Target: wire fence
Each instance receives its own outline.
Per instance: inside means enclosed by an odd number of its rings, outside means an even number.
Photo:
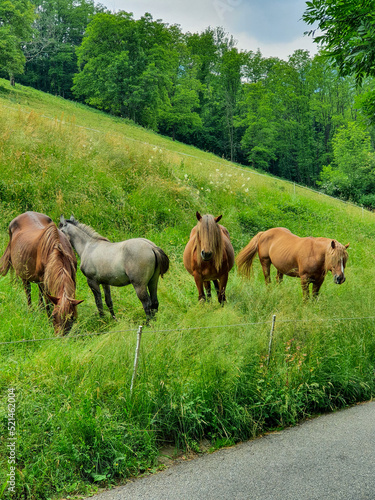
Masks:
[[[131,333],[137,333],[140,327],[137,327],[137,329],[133,328],[96,332],[81,334],[32,339],[24,339],[13,341],[0,342],[0,345],[18,345],[28,343],[50,341],[62,341],[73,340],[81,338],[99,336],[108,334]],[[230,324],[205,326],[187,327],[179,327],[167,329],[154,329],[150,327],[146,330],[149,332],[164,333],[209,330],[217,329],[240,328],[251,326],[255,326],[275,324],[276,315],[274,314],[271,320],[267,320],[255,322],[249,322]],[[375,320],[375,316],[367,316],[363,317],[343,317],[321,318],[315,318],[314,321],[318,321],[322,323],[327,323],[349,321],[362,321]],[[311,323],[311,318],[309,319],[278,319],[276,324],[305,323]]]
[[[126,329],[124,330],[116,330],[108,332],[95,332],[84,334],[70,335],[62,337],[54,337],[35,339],[24,339],[16,341],[0,342],[0,345],[19,345],[31,342],[56,341],[61,340],[74,340],[79,338],[90,337],[107,334],[136,332],[134,329]],[[250,326],[256,326],[269,324],[269,321],[261,321],[259,322],[251,322],[200,327],[182,327],[173,329],[157,330],[150,329],[151,332],[154,331],[161,333],[204,330],[211,329],[236,328]],[[141,338],[143,326],[142,325],[137,328],[137,339],[134,360],[133,371],[130,388],[130,395],[132,395],[137,376],[137,372],[140,354]],[[273,314],[272,319],[268,345],[268,352],[266,358],[266,365],[268,368],[271,357],[272,347],[276,322],[276,314]],[[375,320],[375,316],[369,316],[367,317],[344,317],[340,318],[336,317],[325,319],[321,318],[320,322],[356,321],[371,320]],[[295,323],[293,324],[311,322],[311,319],[307,320],[295,320],[281,319],[277,324]]]

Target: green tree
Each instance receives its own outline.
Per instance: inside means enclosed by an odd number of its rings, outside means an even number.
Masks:
[[[224,148],[222,137],[222,131],[218,115],[221,111],[216,98],[215,84],[217,77],[218,71],[216,70],[219,59],[219,49],[217,43],[216,31],[212,28],[208,28],[201,33],[186,33],[185,38],[186,48],[191,60],[195,73],[195,78],[200,82],[199,99],[199,113],[202,123],[202,131],[194,136],[194,143],[198,148],[209,150],[218,154],[223,154]]]
[[[270,170],[272,162],[277,159],[276,153],[277,121],[277,112],[274,106],[275,102],[273,93],[269,92],[262,81],[258,81],[255,83],[246,84],[244,92],[244,105],[246,109],[246,115],[240,124],[246,128],[242,136],[241,144],[242,148],[246,155],[248,161],[253,168],[261,169],[266,171]]]
[[[364,129],[363,125],[357,122],[349,122],[346,126],[341,128],[336,134],[333,140],[333,144],[334,158],[332,164],[324,167],[321,173],[319,183],[322,189],[329,194],[337,196],[372,207],[375,206],[375,198],[374,194],[375,186],[375,154],[371,145],[371,141],[369,133]]]
[[[159,114],[168,98],[168,94],[173,83],[173,79],[178,70],[179,56],[180,31],[175,26],[169,27],[160,21],[154,21],[149,13],[136,22],[130,13],[120,12],[116,14],[98,14],[88,27],[81,46],[77,50],[80,72],[75,76],[73,90],[75,95],[89,104],[112,113],[130,118],[140,124],[155,129],[158,125]]]
[[[23,44],[31,37],[32,31],[31,26],[34,19],[34,8],[29,0],[2,0],[0,3],[0,70],[9,75],[12,84],[14,84],[14,76],[20,74],[24,71],[25,59],[22,49]]]
[[[241,107],[241,114],[239,122],[242,126],[246,127],[242,137],[242,146],[250,163],[255,167],[262,168],[282,177],[308,184],[312,184],[318,172],[313,161],[312,152],[314,141],[314,129],[310,106],[311,95],[312,91],[308,77],[311,70],[311,59],[307,51],[297,51],[290,57],[288,62],[272,58],[261,61],[258,54],[255,58],[251,53],[245,70],[254,83],[245,83],[245,105]]]
[[[323,46],[323,54],[334,60],[342,75],[355,75],[356,81],[360,84],[365,76],[375,76],[375,27],[374,0],[347,0],[343,1],[331,0],[311,0],[306,2],[307,7],[302,20],[311,25],[317,22],[317,27],[309,31],[309,34],[314,36],[314,41]]]
[[[31,39],[24,47],[24,52],[26,59],[25,73],[20,80],[23,84],[30,85],[42,91],[56,94],[68,98],[73,98],[71,90],[73,83],[73,77],[77,70],[77,63],[76,48],[81,44],[84,33],[90,21],[97,12],[101,12],[104,8],[99,5],[95,5],[93,0],[34,0],[36,16],[33,26],[33,35]]]
[[[221,28],[209,28],[200,34],[188,34],[186,38],[186,44],[196,70],[196,77],[202,84],[199,94],[200,100],[200,115],[203,125],[203,130],[196,139],[196,145],[232,159],[236,157],[239,147],[239,140],[236,133],[235,124],[235,117],[237,110],[237,104],[242,88],[241,80],[244,61],[244,55],[235,48],[236,41]]]
[[[236,157],[237,141],[235,134],[235,122],[234,118],[237,111],[237,104],[242,87],[241,82],[246,55],[233,47],[223,52],[220,62],[219,67],[220,72],[219,83],[222,95],[222,99],[225,111],[225,123],[227,134],[230,154],[229,155],[231,161],[234,161]]]
[[[177,135],[178,139],[189,143],[196,133],[200,132],[202,128],[202,121],[198,112],[200,105],[199,94],[203,85],[195,76],[196,68],[190,64],[187,56],[183,61],[180,61],[179,70],[168,95],[168,99],[160,113],[160,123],[159,127],[161,131],[165,131],[172,134],[173,141]]]
[[[311,25],[318,23],[307,33],[314,37],[314,41],[322,46],[322,54],[336,64],[342,76],[353,75],[358,85],[362,85],[368,77],[375,77],[375,20],[374,11],[375,5],[373,0],[349,0],[338,2],[334,0],[312,0],[307,2],[307,8],[303,16],[304,21]],[[362,111],[370,123],[375,124],[375,90],[368,90],[359,101]]]

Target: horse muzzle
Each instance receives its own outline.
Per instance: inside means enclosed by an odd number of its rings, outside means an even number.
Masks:
[[[203,249],[201,252],[201,256],[203,261],[207,261],[211,260],[213,253],[211,252],[205,252]]]
[[[334,283],[336,284],[340,284],[344,283],[346,279],[344,275],[345,274],[340,274],[342,275],[334,275]]]

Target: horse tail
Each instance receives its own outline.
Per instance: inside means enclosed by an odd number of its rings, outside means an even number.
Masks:
[[[260,232],[252,238],[246,247],[241,250],[236,259],[237,266],[240,273],[248,277],[250,277],[252,266],[253,260],[256,255],[258,251],[258,246],[259,240],[263,232]]]
[[[169,259],[168,257],[162,249],[156,246],[152,248],[155,255],[157,265],[160,269],[160,275],[162,278],[164,274],[168,271],[169,267]]]
[[[11,256],[11,238],[8,243],[7,247],[3,255],[0,259],[0,275],[5,276],[8,272],[11,267],[12,267]]]

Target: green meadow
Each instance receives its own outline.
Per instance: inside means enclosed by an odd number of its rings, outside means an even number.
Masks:
[[[71,214],[114,242],[138,236],[151,239],[169,255],[171,268],[159,283],[159,313],[147,326],[143,309],[132,287],[111,288],[117,322],[106,312],[104,319],[98,316],[93,296],[82,273],[78,270],[76,298],[85,300],[78,308],[78,319],[68,337],[56,337],[45,312],[37,310],[37,290],[33,288],[34,309],[29,312],[21,283],[9,274],[0,279],[0,493],[9,498],[47,499],[89,494],[100,488],[118,484],[133,476],[157,470],[159,450],[167,445],[183,452],[200,453],[203,441],[213,450],[251,438],[271,430],[295,424],[301,419],[373,398],[375,391],[375,312],[375,218],[372,212],[237,165],[89,108],[21,86],[12,87],[0,79],[0,256],[8,243],[8,224],[15,216],[30,209],[48,214],[57,224],[61,213],[68,219]],[[286,277],[280,286],[274,283],[266,287],[258,259],[251,280],[240,277],[234,268],[229,275],[225,308],[214,301],[200,305],[194,281],[182,265],[182,254],[192,228],[196,223],[195,212],[223,215],[221,223],[228,228],[236,255],[257,232],[276,226],[286,227],[299,236],[327,236],[350,245],[345,284],[338,286],[328,274],[318,300],[303,304],[300,280]],[[9,493],[9,389],[14,389],[16,413],[15,494]],[[138,326],[143,328],[137,377],[130,393]],[[267,360],[272,316],[276,315],[271,354]]]

